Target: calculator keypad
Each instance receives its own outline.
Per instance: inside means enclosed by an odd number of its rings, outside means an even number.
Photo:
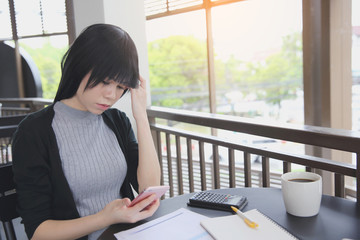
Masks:
[[[226,202],[226,201],[231,195],[220,194],[216,194],[208,192],[200,192],[195,198],[200,201],[205,201],[217,203],[222,203]]]
[[[197,193],[190,198],[188,204],[189,206],[193,206],[207,208],[231,211],[231,206],[234,206],[241,210],[246,204],[247,202],[247,198],[239,195],[235,195],[216,193],[211,192],[207,191],[203,191],[198,193]]]

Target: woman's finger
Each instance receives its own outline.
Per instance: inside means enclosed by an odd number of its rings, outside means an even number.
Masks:
[[[140,87],[144,88],[145,90],[146,86],[146,82],[144,78],[140,75],[139,78],[140,83]]]
[[[143,210],[138,213],[138,219],[141,220],[149,217],[153,215],[158,208],[160,204],[160,200],[158,199],[157,199],[150,204],[151,205],[146,206]]]
[[[139,211],[143,210],[145,208],[149,205],[156,200],[156,194],[153,194],[143,200],[134,205],[133,208],[137,209]]]

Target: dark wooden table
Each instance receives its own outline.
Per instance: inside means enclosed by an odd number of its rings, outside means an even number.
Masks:
[[[211,190],[216,192],[232,194],[239,194],[248,197],[248,205],[242,210],[245,211],[256,208],[268,216],[291,233],[300,239],[333,240],[340,240],[345,238],[354,239],[360,239],[360,207],[356,202],[341,198],[323,195],[319,215],[312,217],[307,217],[303,218],[293,216],[287,213],[283,202],[281,190],[273,188],[236,188],[232,189],[225,189]],[[186,194],[171,198],[162,200],[159,208],[153,216],[147,219],[134,224],[116,224],[111,226],[100,236],[99,240],[107,240],[116,239],[113,234],[123,230],[129,229],[151,220],[172,212],[180,208],[186,208],[192,211],[211,217],[223,216],[233,214],[228,212],[198,208],[187,206],[188,199],[192,194]]]

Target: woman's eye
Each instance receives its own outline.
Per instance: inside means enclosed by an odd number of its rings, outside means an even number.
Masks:
[[[105,85],[109,85],[110,83],[104,80],[101,82]]]
[[[122,86],[118,85],[117,88],[120,89],[124,90],[124,88]]]

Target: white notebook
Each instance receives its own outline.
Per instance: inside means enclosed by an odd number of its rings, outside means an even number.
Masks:
[[[228,240],[235,239],[233,240],[249,239],[254,240],[259,239],[263,240],[266,239],[289,240],[298,239],[291,234],[285,229],[279,225],[271,219],[256,209],[253,209],[246,212],[244,214],[254,221],[260,225],[256,228],[251,228],[246,224],[242,218],[237,215],[233,215],[229,216],[212,218],[202,220],[201,223],[202,227],[205,228],[212,237],[217,240]]]

